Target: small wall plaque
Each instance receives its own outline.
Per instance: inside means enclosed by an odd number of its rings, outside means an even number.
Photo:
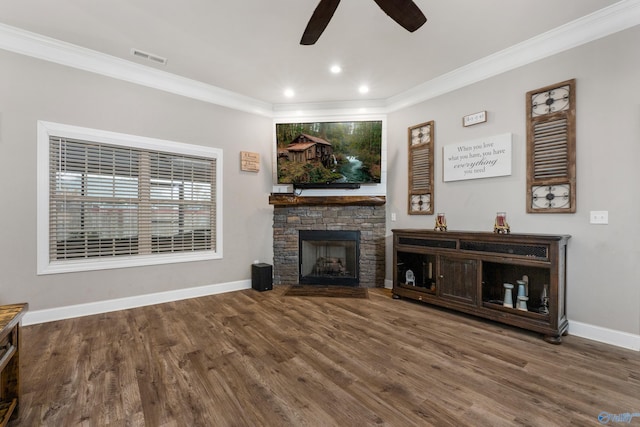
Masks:
[[[486,111],[482,111],[480,112],[474,113],[463,117],[463,126],[466,127],[485,122],[487,121],[487,113]]]
[[[242,151],[240,152],[241,160],[241,170],[251,172],[258,172],[260,169],[260,157],[259,153],[255,153],[251,152]]]

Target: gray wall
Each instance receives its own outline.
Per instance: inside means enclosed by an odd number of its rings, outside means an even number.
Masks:
[[[512,232],[571,234],[568,251],[568,315],[571,320],[634,334],[640,333],[639,197],[640,169],[637,164],[640,157],[640,85],[639,80],[640,62],[637,47],[640,37],[640,26],[481,82],[390,115],[388,121],[388,168],[387,219],[397,212],[397,222],[387,221],[388,236],[392,228],[434,228],[435,216],[407,216],[407,127],[430,120],[435,120],[435,211],[446,213],[449,230],[492,231],[496,211],[506,211]],[[527,91],[566,80],[577,78],[577,212],[573,214],[526,214],[526,148],[525,95]],[[512,174],[508,176],[443,183],[442,178],[442,146],[508,132],[513,134]],[[462,116],[483,110],[488,110],[488,122],[466,128],[461,125]],[[609,225],[589,225],[590,210],[609,210]],[[391,257],[387,244],[387,279],[391,279]]]
[[[3,207],[0,211],[0,304],[30,302],[30,310],[37,310],[250,279],[250,264],[257,259],[268,262],[272,260],[272,208],[267,202],[272,183],[271,173],[272,127],[271,119],[240,112],[15,54],[0,51],[0,198]],[[217,260],[77,273],[36,276],[36,120],[42,120],[220,148],[223,152],[223,259]],[[240,172],[240,151],[258,152],[263,160],[260,173]]]
[[[255,260],[272,261],[272,209],[266,198],[271,189],[272,119],[235,111],[0,50],[0,199],[4,208],[0,212],[0,304],[28,301],[35,310],[249,279],[251,262]],[[407,216],[407,127],[429,120],[436,121],[436,211],[446,212],[449,229],[491,231],[496,211],[506,211],[513,232],[571,234],[568,270],[568,313],[570,320],[640,335],[640,278],[638,213],[640,201],[636,195],[640,169],[635,165],[640,156],[640,85],[638,81],[640,28],[637,27],[388,115],[388,166],[387,217],[396,212],[397,222],[387,221],[387,237],[392,228],[433,228],[434,216]],[[224,149],[224,260],[43,276],[36,276],[36,120],[44,120],[216,147]],[[525,208],[525,92],[571,78],[577,78],[577,212],[573,214],[527,214]],[[441,146],[508,132],[513,134],[513,171],[511,176],[445,183],[442,178]],[[257,174],[239,171],[239,151],[255,151],[262,155],[262,170]],[[461,116],[487,109],[489,122],[463,129]],[[588,224],[590,210],[609,210],[609,226]],[[387,244],[387,279],[391,279],[391,245]]]

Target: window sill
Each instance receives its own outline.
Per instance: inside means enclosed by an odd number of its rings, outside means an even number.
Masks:
[[[58,261],[48,262],[44,265],[39,265],[37,274],[41,275],[100,270],[125,268],[156,265],[222,259],[222,254],[214,251],[206,251],[208,252],[143,255],[103,259],[96,258],[68,261]]]

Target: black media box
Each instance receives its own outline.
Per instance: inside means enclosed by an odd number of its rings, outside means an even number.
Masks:
[[[261,291],[271,290],[273,289],[272,276],[272,265],[264,263],[259,263],[255,264],[252,264],[252,288],[255,290]]]

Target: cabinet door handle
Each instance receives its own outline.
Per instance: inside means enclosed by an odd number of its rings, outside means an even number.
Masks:
[[[444,275],[439,275],[439,278],[442,279],[444,278]]]

